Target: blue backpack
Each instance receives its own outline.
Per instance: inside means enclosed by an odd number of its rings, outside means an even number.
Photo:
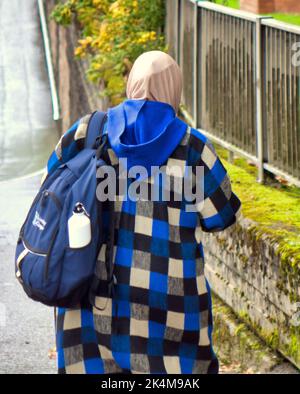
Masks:
[[[101,132],[106,119],[106,114],[96,110],[92,115],[89,121],[85,146],[76,156],[66,163],[61,165],[47,176],[34,200],[19,234],[16,250],[15,264],[16,276],[29,297],[50,306],[72,307],[77,305],[88,292],[93,279],[98,253],[105,237],[103,233],[102,208],[102,203],[97,200],[96,195],[97,182],[96,173],[98,168],[107,164],[100,158],[107,144],[107,135]],[[80,248],[69,247],[68,220],[77,208],[79,203],[91,221],[91,240],[89,244]],[[112,264],[111,251],[113,247],[113,230],[109,237],[107,269],[108,269],[108,281],[112,282]]]

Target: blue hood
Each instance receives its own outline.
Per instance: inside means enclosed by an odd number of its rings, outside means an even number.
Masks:
[[[128,99],[119,105],[108,110],[108,117],[107,128],[109,141],[112,148],[118,158],[127,158],[127,163],[128,169],[137,165],[145,167],[150,176],[151,166],[160,166],[164,164],[183,138],[188,125],[176,117],[175,111],[172,106],[166,103],[146,100],[136,100]]]

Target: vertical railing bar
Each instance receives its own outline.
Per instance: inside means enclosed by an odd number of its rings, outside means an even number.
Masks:
[[[237,72],[237,35],[236,33],[237,29],[237,21],[234,17],[233,22],[233,29],[232,44],[233,52],[232,50],[233,56],[233,108],[234,119],[233,117],[232,139],[231,144],[232,142],[235,146],[237,143],[237,137],[236,139],[238,124],[238,112],[237,108],[238,102],[238,92],[237,85],[238,87],[237,77],[238,73]]]
[[[284,107],[283,102],[284,97],[283,78],[283,58],[282,54],[283,48],[283,42],[282,35],[283,33],[280,29],[279,46],[280,44],[279,55],[279,104],[279,108],[281,109],[279,117],[280,121],[280,127],[279,131],[280,131],[278,134],[280,138],[280,155],[279,168],[283,168],[284,162],[283,164],[284,150],[284,140],[283,135],[284,125],[283,114],[282,112]],[[279,110],[278,113],[279,115]]]
[[[176,3],[175,6],[176,11],[175,12],[176,33],[175,51],[175,58],[178,64],[179,64],[179,39],[180,41],[179,34],[179,8],[180,0],[175,0]]]
[[[300,162],[300,153],[299,155],[300,149],[300,138],[299,134],[300,124],[300,120],[299,113],[300,115],[299,88],[299,78],[300,66],[296,64],[295,69],[295,91],[296,101],[295,99],[296,107],[295,115],[296,119],[296,143],[297,151],[296,149],[297,157],[296,159],[297,163],[299,163]],[[300,168],[299,164],[298,165],[298,172],[297,170],[298,179],[300,179]]]
[[[228,104],[229,102],[229,111],[231,115],[229,123],[228,132],[228,140],[232,145],[232,131],[233,127],[232,124],[232,120],[234,116],[233,107],[232,103],[234,103],[234,93],[232,83],[233,78],[232,77],[232,70],[233,66],[232,55],[232,30],[230,27],[228,33],[229,54],[229,91],[233,93],[229,96]],[[230,22],[232,21],[231,17],[230,19],[229,18]]]
[[[271,157],[272,158],[272,162],[274,162],[275,153],[274,148],[274,146],[276,142],[276,136],[274,136],[274,129],[276,126],[274,120],[274,110],[275,106],[274,87],[275,86],[274,81],[274,70],[273,66],[275,65],[274,60],[274,52],[275,54],[274,41],[271,27],[270,29],[268,26],[267,28],[269,32],[270,40],[271,47],[270,48],[270,86],[269,92],[270,98],[270,127],[269,132],[271,136],[270,145],[270,153],[271,153],[268,158],[269,162]]]
[[[194,8],[194,56],[193,71],[194,75],[193,92],[193,109],[194,127],[197,127],[198,123],[198,105],[197,101],[198,95],[198,46],[198,5],[195,1]]]
[[[219,46],[219,31],[220,25],[219,20],[220,14],[216,12],[214,14],[215,25],[214,32],[214,40],[215,56],[214,54],[216,68],[215,79],[215,88],[216,92],[219,92],[220,84],[220,67]],[[221,97],[222,96],[218,95],[218,107],[216,113],[216,128],[218,135],[222,135],[223,131],[223,130],[220,123],[221,103]]]
[[[295,162],[295,150],[296,148],[294,138],[294,129],[295,125],[294,120],[294,104],[295,106],[294,97],[294,82],[293,73],[292,50],[293,41],[292,37],[293,37],[291,33],[289,33],[289,38],[290,58],[290,113],[291,123],[292,143],[292,167],[293,171],[292,175],[295,176],[295,169],[297,164]]]
[[[227,108],[230,108],[230,81],[229,76],[230,70],[229,66],[230,56],[230,49],[229,30],[230,32],[229,23],[229,17],[228,15],[224,15],[226,29],[225,34],[226,40],[226,44],[224,57],[225,65],[226,63],[225,70],[225,78],[226,98]],[[226,122],[226,135],[227,135],[230,129],[230,114],[228,109],[225,116]],[[228,136],[227,139],[228,141]]]
[[[239,141],[242,141],[242,135],[244,131],[243,126],[243,113],[244,109],[243,104],[243,38],[244,22],[241,18],[239,21],[239,78],[240,76],[239,83],[239,100],[240,104],[239,125]],[[240,142],[241,146],[244,146],[241,144]]]
[[[246,114],[246,123],[247,127],[245,128],[244,139],[244,147],[245,147],[247,151],[249,151],[248,146],[248,138],[247,138],[251,129],[250,125],[251,113],[251,109],[249,105],[249,96],[248,92],[249,92],[248,80],[249,76],[248,67],[248,51],[249,35],[249,31],[251,36],[251,24],[250,27],[250,32],[249,29],[249,24],[247,20],[246,23],[246,29],[245,50],[246,55],[245,68],[245,77],[246,85],[245,104],[247,109]]]
[[[206,67],[207,74],[206,79],[206,109],[207,123],[206,123],[208,128],[211,128],[210,119],[211,121],[209,110],[210,105],[211,89],[210,81],[211,77],[210,67],[211,47],[211,11],[206,12],[208,16],[207,25],[207,50],[206,54],[207,58]]]
[[[256,95],[256,23],[253,23],[255,24],[251,26],[251,52],[252,60],[251,64],[252,68],[251,75],[251,83],[252,87],[251,92],[251,111],[252,109],[251,118],[251,130],[253,130],[254,131],[253,136],[253,140],[255,140],[255,146],[252,151],[255,155],[257,158],[257,115],[256,108],[257,104]],[[251,140],[250,139],[249,144],[251,144]]]
[[[290,124],[291,136],[290,146],[291,156],[291,172],[293,176],[294,174],[294,167],[295,169],[294,160],[294,145],[293,141],[294,137],[293,132],[294,129],[293,124],[293,110],[292,89],[292,55],[291,51],[292,45],[292,37],[291,33],[288,33],[288,35],[289,61],[289,111]]]
[[[215,95],[218,90],[219,77],[218,73],[219,69],[218,61],[219,63],[218,54],[217,40],[218,20],[218,13],[214,12],[213,13],[213,22],[214,20],[213,27],[213,79]],[[214,118],[215,130],[218,136],[219,134],[220,136],[219,121],[219,112],[220,108],[219,103],[220,98],[218,97],[217,101],[217,105],[214,111]]]
[[[263,128],[262,105],[262,37],[261,18],[258,17],[256,21],[256,104],[257,104],[256,108],[257,112],[257,145],[258,167],[258,182],[263,183],[264,181],[263,155]]]
[[[233,143],[234,145],[238,145],[237,139],[238,131],[238,117],[239,119],[238,108],[239,95],[238,88],[238,42],[237,35],[238,29],[237,25],[238,23],[238,19],[234,18],[233,20],[234,24],[233,35],[233,51],[234,73],[234,80],[233,78],[234,86],[234,118],[233,139]]]
[[[212,69],[213,66],[212,61],[213,52],[214,48],[213,43],[213,12],[209,10],[208,31],[208,35],[209,41],[208,39],[207,57],[208,61],[207,68],[208,81],[207,88],[207,97],[208,99],[207,104],[208,102],[207,108],[208,124],[212,129],[215,133],[215,130],[213,129],[214,123],[213,125],[214,120],[211,114],[210,108],[211,109],[213,109],[212,105],[211,98],[213,95],[213,91],[214,87],[212,79],[213,70]]]
[[[241,84],[240,88],[241,92],[240,98],[241,102],[241,119],[240,128],[239,141],[240,139],[242,149],[244,149],[243,138],[244,133],[245,135],[244,120],[244,115],[246,107],[245,108],[244,97],[244,85],[245,81],[244,74],[244,67],[245,53],[244,48],[245,50],[244,43],[245,23],[245,21],[241,19],[240,24],[240,30],[241,34],[240,39],[241,39],[240,43],[241,51],[241,62],[240,66]]]
[[[176,25],[175,28],[175,38],[176,40],[174,46],[175,44],[175,58],[178,64],[179,64],[179,50],[180,34],[180,30],[179,32],[180,27],[179,16],[179,12],[180,0],[175,0],[175,15],[174,17]]]
[[[283,32],[281,29],[279,32],[279,90],[279,100],[278,115],[280,127],[278,131],[279,141],[280,152],[279,163],[279,168],[283,168],[284,164],[283,162],[284,152],[284,145],[283,134],[284,122],[282,117],[283,99],[284,95],[283,82],[283,59],[282,55],[283,47],[283,40],[282,38]]]
[[[198,17],[197,23],[197,27],[196,31],[197,37],[197,44],[198,62],[196,66],[197,68],[198,79],[197,84],[197,108],[196,127],[202,127],[202,93],[201,95],[202,89],[202,81],[203,77],[202,72],[202,62],[203,60],[202,55],[203,49],[202,44],[203,46],[202,39],[202,26],[203,22],[202,13],[202,8],[198,7],[198,3],[197,6],[197,19]]]
[[[256,110],[256,43],[255,39],[256,41],[255,35],[256,37],[256,23],[254,23],[251,27],[251,33],[252,45],[250,45],[251,52],[250,62],[251,60],[251,69],[249,73],[251,84],[251,104],[252,108],[251,117],[251,129],[254,131],[253,135],[254,139],[253,137],[254,145],[252,142],[252,153],[257,157],[257,133]]]
[[[249,105],[249,89],[252,89],[251,78],[249,81],[249,66],[251,66],[251,62],[248,62],[249,58],[249,40],[251,40],[252,28],[252,24],[247,21],[246,24],[246,60],[245,64],[246,80],[246,92],[247,92],[246,96],[247,118],[247,127],[246,129],[247,133],[245,133],[244,141],[246,148],[247,146],[247,151],[249,151],[248,144],[248,136],[251,130],[251,124],[252,110],[250,106]]]
[[[284,96],[285,110],[284,108],[285,114],[285,125],[286,153],[286,161],[284,169],[288,172],[290,171],[290,156],[289,152],[290,148],[288,132],[288,84],[287,77],[288,79],[287,64],[288,60],[287,59],[287,32],[283,32],[284,40],[284,83],[285,87],[284,92]]]
[[[234,104],[235,110],[235,117],[234,138],[234,144],[236,145],[238,144],[238,140],[237,136],[238,136],[239,114],[238,105],[239,107],[239,79],[238,62],[239,58],[238,49],[238,19],[234,19],[234,54],[235,76],[235,106]]]
[[[272,94],[270,94],[270,81],[272,77],[272,69],[270,72],[271,59],[270,40],[271,42],[270,35],[270,30],[266,25],[265,30],[266,38],[265,42],[266,48],[265,47],[266,64],[265,71],[266,69],[265,82],[265,86],[266,108],[266,115],[265,128],[267,136],[267,161],[269,161],[272,156],[272,149],[270,149],[273,144],[273,140],[271,123],[272,117]]]
[[[240,54],[241,49],[240,32],[241,20],[237,18],[236,23],[236,35],[235,39],[236,43],[236,50],[237,58],[236,62],[237,70],[237,97],[238,99],[236,103],[237,111],[237,118],[236,133],[236,137],[235,144],[239,144],[241,131],[241,77],[240,72],[241,52]]]
[[[233,25],[231,38],[232,56],[232,70],[231,74],[232,78],[232,94],[233,98],[232,103],[232,112],[233,116],[231,141],[229,141],[233,144],[235,144],[235,137],[236,117],[236,109],[235,105],[236,99],[236,92],[235,85],[236,71],[235,67],[236,61],[235,40],[235,20],[236,19],[232,18]]]
[[[297,111],[299,108],[297,97],[297,85],[298,87],[297,80],[297,71],[300,67],[296,65],[295,64],[293,68],[294,80],[294,94],[295,100],[293,101],[294,103],[294,122],[295,142],[295,155],[296,171],[298,179],[300,178],[300,167],[298,163],[300,162],[300,157],[298,148],[300,148],[299,143],[299,135],[298,131],[300,127],[300,124],[298,124]]]
[[[272,30],[271,29],[272,39],[272,58],[273,62],[272,79],[272,95],[273,99],[272,118],[273,119],[272,132],[274,137],[274,141],[273,156],[274,164],[277,165],[278,157],[278,134],[276,131],[278,127],[277,120],[277,109],[278,105],[277,104],[278,100],[277,93],[277,59],[276,36],[276,31]]]
[[[208,69],[206,67],[207,59],[207,12],[203,9],[201,8],[201,47],[202,51],[201,60],[201,70],[202,68],[201,77],[201,128],[205,129],[207,125],[206,102],[207,98],[206,96],[207,74],[206,70]],[[203,35],[204,30],[205,31],[205,35]]]
[[[219,26],[220,28],[219,18],[220,14],[216,12],[214,14],[214,49],[215,47],[214,54],[214,58],[217,59],[216,64],[215,82],[216,92],[219,92],[218,96],[217,107],[215,112],[216,116],[216,127],[219,135],[223,135],[224,131],[221,121],[221,99],[220,101],[221,96],[218,87],[220,84],[221,77],[220,76],[221,65],[219,53]]]
[[[225,81],[226,73],[224,72],[226,63],[224,60],[224,47],[223,42],[220,38],[220,60],[221,68],[220,72],[221,78],[221,82],[222,102],[222,106],[221,117],[222,121],[221,122],[224,135],[226,132],[225,111],[225,102],[226,104],[225,97],[225,91],[226,93],[225,86]],[[225,25],[224,20],[224,15],[220,14],[220,33],[224,40],[225,36],[225,32],[224,25]]]
[[[183,26],[182,20],[183,20],[182,14],[183,8],[183,1],[185,0],[179,0],[178,11],[178,25],[179,33],[178,52],[178,62],[181,67],[182,57],[182,52]]]
[[[214,108],[211,99],[214,93],[214,85],[212,79],[213,69],[212,71],[213,65],[212,60],[214,47],[213,44],[213,12],[209,10],[208,36],[209,40],[208,41],[207,55],[208,55],[207,59],[208,59],[207,69],[208,77],[207,92],[208,104],[207,108],[208,122],[209,127],[212,128],[212,129],[215,134],[215,131],[213,127],[214,125],[214,120],[211,114],[211,110]]]

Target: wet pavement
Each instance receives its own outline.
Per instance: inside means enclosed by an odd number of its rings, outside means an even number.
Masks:
[[[53,308],[47,307],[31,300],[27,297],[14,275],[14,255],[17,236],[22,223],[39,186],[41,174],[32,177],[10,181],[0,183],[0,206],[2,210],[0,218],[0,373],[13,374],[26,373],[56,373],[56,362],[48,357],[49,350],[53,348],[55,343]]]
[[[44,166],[45,160],[58,138],[58,133],[52,117],[52,109],[50,91],[45,62],[44,53],[36,0],[0,0],[0,136],[0,180],[21,176],[36,171]]]
[[[50,91],[46,68],[36,0],[0,0],[0,176],[0,341],[0,373],[56,373],[55,361],[48,358],[49,349],[53,348],[54,344],[53,309],[29,300],[14,276],[14,251],[18,232],[33,198],[37,191],[41,175],[21,178],[44,167],[50,152],[58,139],[58,133],[52,117],[52,109]]]

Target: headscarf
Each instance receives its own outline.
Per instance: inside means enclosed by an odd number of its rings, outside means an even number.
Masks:
[[[151,51],[143,54],[137,58],[129,75],[127,86],[127,99],[119,105],[108,110],[108,117],[107,128],[109,141],[113,150],[119,158],[126,158],[128,169],[136,165],[145,167],[149,174],[152,166],[160,166],[164,164],[185,135],[187,127],[186,123],[179,119],[176,115],[180,102],[182,87],[182,78],[180,68],[172,57],[161,51]]]
[[[162,102],[170,104],[177,114],[181,98],[182,90],[182,73],[176,61],[169,55],[161,51],[150,51],[144,53],[137,58],[132,68],[128,78],[126,93],[128,99],[144,99]]]

